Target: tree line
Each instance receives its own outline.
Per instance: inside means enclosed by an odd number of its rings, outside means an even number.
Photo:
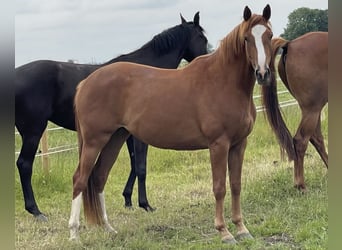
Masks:
[[[314,31],[328,31],[328,9],[324,10],[316,9],[312,9],[304,7],[295,10],[289,14],[288,18],[288,22],[286,27],[283,32],[280,36],[288,40],[292,40],[306,33]]]

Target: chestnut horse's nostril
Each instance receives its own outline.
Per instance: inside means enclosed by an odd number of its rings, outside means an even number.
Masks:
[[[262,80],[269,76],[270,75],[270,71],[269,66],[268,68],[266,65],[265,70],[260,70],[260,67],[257,68],[255,72],[255,74],[257,78],[257,79]]]
[[[271,73],[271,72],[269,67],[266,67],[265,77],[270,75]]]
[[[263,76],[260,71],[259,68],[255,71],[255,74],[258,80],[259,78],[259,80],[264,78],[263,77]]]

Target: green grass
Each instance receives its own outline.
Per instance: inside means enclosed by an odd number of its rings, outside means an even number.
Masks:
[[[293,188],[293,163],[281,162],[279,147],[262,113],[258,113],[256,124],[249,138],[243,166],[241,202],[245,223],[255,239],[241,242],[235,246],[227,246],[221,243],[220,238],[214,227],[214,214],[215,204],[212,188],[211,173],[208,150],[175,152],[149,147],[148,160],[147,193],[151,205],[158,209],[153,213],[148,213],[137,207],[137,191],[136,186],[133,195],[134,210],[125,210],[123,198],[121,194],[130,170],[127,151],[125,146],[111,172],[105,190],[107,210],[110,222],[118,232],[117,236],[108,234],[100,228],[86,226],[81,215],[81,245],[68,240],[69,236],[68,223],[71,205],[72,187],[72,176],[78,162],[77,150],[56,154],[49,156],[49,173],[44,175],[40,156],[35,159],[32,182],[39,208],[50,217],[47,223],[38,222],[24,210],[24,206],[18,171],[15,177],[15,223],[16,249],[230,249],[327,249],[328,235],[328,218],[327,171],[319,156],[310,144],[305,161],[305,178],[308,190],[307,194],[302,194]],[[66,144],[74,144],[78,141],[74,132],[63,130],[50,133],[48,137],[50,147]],[[298,125],[300,113],[297,105],[283,109],[288,126],[293,133]],[[225,217],[230,231],[235,235],[236,231],[230,219],[230,193],[228,189],[225,201]],[[328,106],[324,109],[323,134],[326,139],[328,132]],[[19,137],[16,137],[16,151],[19,151],[20,143]]]

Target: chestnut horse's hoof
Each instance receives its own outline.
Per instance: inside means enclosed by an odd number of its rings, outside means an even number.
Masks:
[[[303,194],[307,193],[307,190],[305,184],[296,184],[293,186]]]
[[[222,243],[233,245],[239,243],[235,240],[234,236],[233,238],[222,238]]]
[[[79,237],[70,237],[69,240],[71,242],[73,242],[77,244],[81,244],[81,241]]]
[[[254,239],[252,235],[249,233],[239,233],[241,234],[237,234],[235,238],[239,241],[247,239]]]

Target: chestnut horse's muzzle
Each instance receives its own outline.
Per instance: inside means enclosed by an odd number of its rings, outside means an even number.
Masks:
[[[258,84],[263,85],[269,85],[271,82],[271,72],[268,66],[267,67],[266,65],[265,70],[260,70],[259,66],[255,71],[256,81],[257,79]]]

